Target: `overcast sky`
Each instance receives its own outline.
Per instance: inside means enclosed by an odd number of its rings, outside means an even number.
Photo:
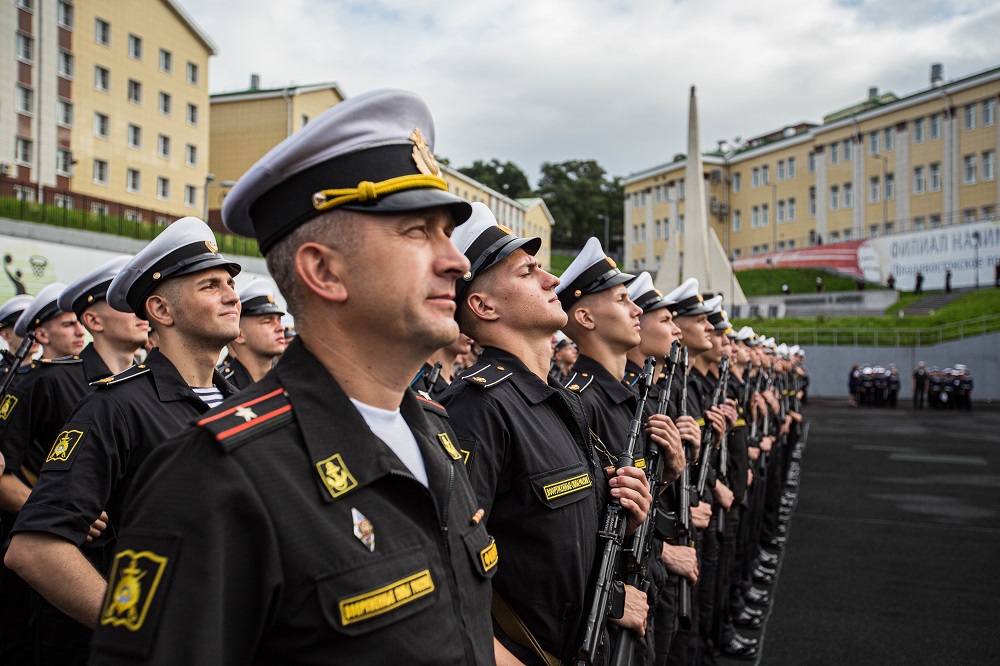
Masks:
[[[673,0],[366,0],[178,0],[220,48],[210,67],[210,91],[219,92],[247,88],[251,72],[261,74],[263,87],[336,81],[349,96],[376,88],[397,87],[416,91],[429,103],[437,125],[436,152],[460,167],[492,156],[519,164],[534,182],[541,162],[596,158],[611,174],[624,175],[669,161],[675,153],[685,152],[688,86],[698,86],[702,150],[712,149],[718,139],[747,138],[801,121],[820,122],[824,114],[863,100],[870,85],[902,96],[929,86],[930,63],[942,62],[947,80],[999,65],[1000,4],[986,0]]]

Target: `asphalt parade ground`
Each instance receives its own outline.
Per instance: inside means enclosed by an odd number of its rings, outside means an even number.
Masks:
[[[972,412],[912,410],[907,402],[896,409],[848,407],[845,401],[813,400],[805,411],[810,424],[797,497],[776,579],[770,586],[771,598],[763,630],[740,632],[760,639],[759,664],[1000,664],[1000,406],[975,406]]]

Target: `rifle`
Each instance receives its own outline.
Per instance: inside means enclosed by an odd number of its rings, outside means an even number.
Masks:
[[[608,617],[621,618],[624,612],[625,591],[623,582],[614,580],[624,542],[627,525],[627,518],[618,498],[612,497],[607,505],[602,528],[597,535],[604,543],[603,551],[599,565],[595,587],[585,625],[582,643],[577,656],[578,664],[593,664]],[[640,431],[646,402],[653,379],[654,357],[647,357],[640,380],[639,399],[630,425],[625,448],[616,461],[616,470],[633,465],[636,444]]]
[[[693,548],[695,544],[691,522],[690,501],[690,472],[689,461],[691,456],[690,445],[682,439],[682,445],[685,457],[685,466],[682,471],[679,481],[679,502],[678,511],[680,524],[678,529],[677,544]],[[691,615],[691,594],[690,583],[685,577],[681,576],[678,582],[678,620],[681,627],[686,630],[690,629],[692,624]],[[689,357],[688,348],[684,347],[682,351],[681,362],[684,369],[679,412],[679,416],[688,416],[688,410],[686,401],[689,375]]]
[[[3,350],[3,356],[8,362],[10,366],[0,382],[0,405],[8,394],[11,386],[19,368],[28,355],[35,342],[35,331],[33,329],[27,332],[13,355],[7,350]]]
[[[728,477],[728,461],[729,457],[728,444],[728,433],[729,429],[727,426],[724,430],[720,439],[719,476],[720,480],[725,484]],[[719,400],[723,402],[726,400],[726,392],[729,376],[728,357],[724,356],[720,365],[720,383],[716,390],[721,389]],[[724,534],[725,526],[725,510],[720,510],[717,519],[717,533],[721,538]]]
[[[645,592],[650,588],[647,576],[648,564],[653,553],[655,527],[658,515],[657,506],[658,488],[662,477],[663,457],[658,445],[650,440],[646,456],[646,470],[653,501],[645,521],[632,536],[631,546],[632,560],[625,583]],[[680,349],[680,343],[674,340],[669,355],[664,360],[667,377],[666,387],[659,395],[656,413],[663,415],[666,411]],[[620,633],[614,653],[610,662],[611,666],[627,666],[632,663],[636,638],[629,630]]]
[[[430,373],[427,374],[425,378],[425,391],[421,393],[428,399],[432,399],[431,393],[433,390],[440,375],[442,368],[442,363],[438,360],[434,365]]]
[[[699,474],[696,488],[699,499],[704,492],[707,484],[707,477],[710,466],[712,446],[710,440],[708,445],[703,447],[700,463]],[[728,356],[723,355],[720,365],[720,380],[715,389],[712,401],[711,406],[719,406],[721,397],[724,395],[724,388],[723,379],[728,380],[728,371],[729,361]],[[722,436],[725,437],[725,431]]]

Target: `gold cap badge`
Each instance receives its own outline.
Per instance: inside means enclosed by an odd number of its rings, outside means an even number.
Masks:
[[[208,250],[213,253],[218,253],[218,247],[215,242],[211,241],[205,241],[205,244]]]
[[[419,129],[415,128],[409,138],[415,144],[412,155],[418,171],[426,175],[431,176],[442,177],[442,172]]]

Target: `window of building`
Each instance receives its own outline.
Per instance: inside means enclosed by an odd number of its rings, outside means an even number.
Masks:
[[[835,164],[839,163],[840,159],[840,143],[831,143],[829,147],[830,159],[830,164]]]
[[[918,118],[913,121],[913,143],[923,143],[925,138],[925,118]]]
[[[108,162],[100,159],[95,159],[93,162],[93,182],[97,184],[107,185],[108,181]]]
[[[878,202],[880,199],[880,179],[877,175],[869,178],[869,202],[874,203]]]
[[[130,33],[128,41],[128,56],[137,60],[142,60],[142,55],[143,47],[142,38]]]
[[[646,207],[647,203],[647,193],[646,191],[642,191],[640,197],[640,204],[642,208]]]
[[[646,242],[646,224],[642,222],[640,229],[640,237],[642,242]]]
[[[33,145],[31,140],[23,137],[16,137],[15,142],[15,153],[14,158],[17,163],[30,166],[32,159]]]
[[[57,69],[58,75],[64,78],[70,79],[74,78],[75,70],[74,56],[70,53],[61,49],[57,55]]]
[[[742,181],[740,172],[736,172],[733,176],[733,191],[737,193],[741,191],[741,181]]]
[[[973,208],[967,208],[962,211],[962,224],[968,224],[976,222],[976,210]]]
[[[885,151],[889,151],[894,150],[895,131],[895,127],[889,127],[884,130],[883,134]]]
[[[941,227],[941,214],[932,214],[930,217],[930,227],[933,229],[937,229]]]
[[[662,186],[658,185],[654,189],[655,202],[659,204],[662,200]]]
[[[185,161],[187,166],[197,166],[197,146],[191,144],[187,144],[185,150]]]
[[[685,227],[685,220],[684,215],[678,215],[676,226],[678,234],[683,234]]]
[[[769,166],[764,164],[761,168],[761,182],[763,186],[769,184]]]
[[[59,26],[68,29],[72,29],[74,26],[74,15],[73,6],[67,2],[61,1],[57,3],[57,20]]]
[[[787,221],[794,221],[796,218],[796,202],[795,198],[789,198],[787,201]]]
[[[129,102],[136,104],[142,104],[142,83],[133,79],[129,79],[128,84],[128,96]]]
[[[991,220],[995,217],[996,213],[996,207],[993,205],[985,205],[981,207],[981,219],[987,220]]]
[[[69,150],[61,149],[57,149],[56,171],[59,175],[68,176],[72,176],[72,154]]]
[[[894,174],[889,173],[885,175],[884,192],[884,196],[886,200],[890,200],[894,199]]]
[[[172,112],[172,99],[170,94],[161,91],[159,94],[159,100],[158,105],[159,113],[169,116]]]
[[[851,161],[852,157],[853,141],[850,139],[845,139],[843,142],[843,157],[844,161]]]
[[[840,193],[839,186],[835,185],[830,187],[830,209],[835,210],[839,209],[840,205]]]
[[[768,226],[769,222],[769,204],[762,204],[761,209],[761,226],[764,227]]]
[[[100,18],[95,18],[94,38],[97,43],[110,47],[111,33],[110,23]]]
[[[853,187],[851,183],[843,183],[843,208],[851,208],[853,205]]]
[[[303,127],[308,124],[310,120],[310,116],[306,115],[307,114],[302,114],[301,118],[301,122]]]
[[[159,52],[159,69],[163,72],[168,73],[172,73],[172,54],[171,52],[161,48]]]
[[[765,243],[760,246],[761,253],[765,254],[769,252],[769,243]]]
[[[685,179],[678,179],[678,196],[679,200],[685,199]]]
[[[785,201],[781,200],[776,203],[776,223],[780,224],[785,222]]]
[[[195,104],[188,103],[186,109],[186,120],[188,124],[193,126],[197,126],[198,122],[198,108]],[[645,198],[645,192],[644,195]]]
[[[142,138],[142,132],[141,127],[133,124],[129,124],[127,134],[127,143],[130,148],[141,148]]]
[[[638,243],[639,239],[639,236],[638,225],[633,225],[633,243]]]
[[[886,235],[892,234],[894,231],[894,224],[891,220],[883,223],[883,233]]]
[[[100,138],[107,139],[109,138],[110,130],[110,123],[109,116],[95,111],[94,118],[94,135]]]
[[[996,176],[996,151],[994,150],[983,151],[981,158],[981,180],[985,181],[994,180]]]
[[[941,164],[937,162],[929,165],[929,191],[939,191],[941,188]]]
[[[15,108],[19,113],[28,114],[32,114],[34,110],[34,90],[21,85],[15,87]]]
[[[976,125],[977,108],[975,104],[968,104],[963,109],[963,129],[968,130],[975,129]]]
[[[751,228],[757,228],[760,226],[759,207],[754,205],[751,210]]]
[[[71,102],[64,100],[57,100],[57,123],[64,127],[70,128],[73,126],[74,110],[73,104]]]
[[[838,243],[840,240],[840,231],[833,231],[829,233],[829,238],[831,243]]]
[[[790,157],[787,161],[787,176],[790,180],[796,177],[796,158]]]
[[[874,225],[870,225],[869,230],[869,237],[874,238],[879,236],[879,225],[875,224]]]
[[[760,253],[760,249],[759,245],[752,245],[751,249],[751,253],[752,255],[756,255]]]
[[[171,147],[171,141],[170,137],[162,134],[158,135],[157,150],[158,157],[168,158],[170,157]]]
[[[735,210],[732,214],[732,232],[741,232],[742,218],[741,211]]]
[[[101,92],[108,93],[110,88],[110,73],[108,69],[98,65],[95,66],[94,81],[94,85],[95,89]]]
[[[784,251],[786,249],[786,245],[785,241],[778,241],[776,245],[776,250],[780,252],[780,251]]]
[[[752,167],[752,187],[758,187],[760,184],[760,172],[758,167]]]
[[[34,41],[32,37],[20,32],[15,32],[15,55],[18,59],[29,63],[33,62]]]
[[[163,200],[169,200],[170,196],[170,180],[164,177],[158,177],[157,182],[157,198]]]
[[[996,120],[996,111],[997,99],[994,97],[983,101],[982,106],[982,118],[983,126],[989,126],[995,124]]]
[[[872,131],[869,135],[868,150],[870,155],[878,155],[880,142],[879,141],[880,137],[880,133],[877,131]]]
[[[913,169],[913,190],[914,194],[923,194],[926,188],[926,183],[925,166],[918,166]]]
[[[742,253],[742,252],[741,248],[734,248],[732,254],[734,259],[737,259],[741,257]]]
[[[34,0],[15,0],[15,5],[20,8],[29,11],[33,11],[34,7]]]
[[[852,238],[853,234],[851,229],[845,229],[842,233],[842,238],[844,242],[846,242],[852,240]]]
[[[784,180],[786,176],[785,168],[785,164],[786,164],[784,160],[778,160],[777,165],[777,180],[780,182]]]
[[[197,187],[190,185],[185,185],[185,206],[193,208],[196,206],[197,194]]]
[[[942,113],[934,113],[929,118],[929,138],[933,140],[941,137]]]
[[[816,169],[816,152],[811,152],[808,154],[807,169],[809,173],[815,173]]]
[[[141,192],[141,173],[138,169],[128,168],[126,175],[126,191],[133,193],[137,193]]]
[[[186,79],[188,84],[197,85],[199,80],[199,70],[197,64],[189,61],[187,64],[187,74]],[[308,122],[308,116],[303,116],[304,119],[303,126]]]
[[[974,184],[976,181],[976,175],[977,167],[975,155],[967,155],[963,157],[963,184]]]
[[[810,216],[815,217],[817,212],[816,189],[815,187],[809,187],[809,194],[808,207]]]

